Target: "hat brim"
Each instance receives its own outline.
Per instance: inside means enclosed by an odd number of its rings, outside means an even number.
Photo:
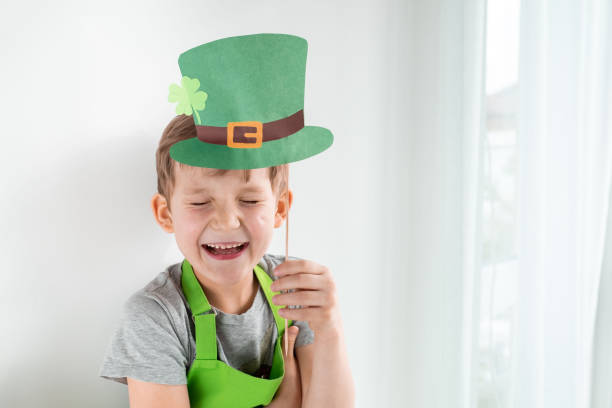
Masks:
[[[233,148],[226,145],[221,145],[202,142],[196,137],[181,141],[172,145],[169,152],[172,159],[190,166],[223,169],[251,169],[269,167],[299,161],[315,155],[329,148],[333,142],[333,136],[330,130],[316,126],[306,126],[297,132],[289,136],[279,139],[265,142],[258,148]]]

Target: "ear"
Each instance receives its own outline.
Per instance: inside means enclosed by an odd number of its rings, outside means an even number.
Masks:
[[[169,210],[167,200],[162,194],[156,193],[153,197],[151,203],[151,207],[153,211],[154,216],[157,222],[161,227],[165,231],[169,233],[174,233],[171,214]]]
[[[293,200],[293,196],[292,191],[288,189],[280,196],[277,202],[277,206],[274,218],[274,228],[280,227],[286,219]]]

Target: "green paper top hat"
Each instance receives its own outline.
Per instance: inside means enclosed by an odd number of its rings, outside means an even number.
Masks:
[[[250,169],[274,166],[297,161],[313,156],[327,149],[333,143],[333,136],[329,129],[315,126],[304,126],[303,110],[307,43],[305,39],[293,35],[264,33],[225,38],[200,45],[181,54],[178,61],[182,77],[181,86],[170,84],[169,102],[178,102],[176,114],[194,115],[197,137],[175,143],[170,149],[172,159],[192,166],[225,169]]]

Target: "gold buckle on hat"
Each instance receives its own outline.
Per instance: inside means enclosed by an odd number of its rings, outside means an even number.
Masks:
[[[263,127],[262,122],[254,121],[248,121],[244,122],[228,122],[227,127],[227,146],[234,148],[257,148],[261,147],[262,143],[263,135]],[[252,127],[256,128],[256,133],[244,133],[244,137],[249,138],[255,138],[255,143],[238,142],[234,141],[234,128],[237,126]]]

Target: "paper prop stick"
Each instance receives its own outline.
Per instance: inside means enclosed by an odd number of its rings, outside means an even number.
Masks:
[[[289,226],[289,197],[287,193],[287,200],[286,206],[287,210],[286,224],[285,243],[285,263],[288,259],[288,248]],[[284,319],[285,329],[284,343],[285,345],[285,357],[287,357],[288,343],[288,336],[287,338],[288,330],[288,323],[286,318]],[[289,166],[287,166],[287,192],[289,191]]]

